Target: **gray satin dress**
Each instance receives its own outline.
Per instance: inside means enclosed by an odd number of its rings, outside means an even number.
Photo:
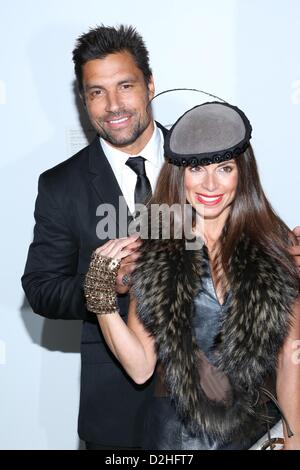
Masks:
[[[147,412],[144,437],[143,448],[149,450],[234,450],[249,449],[253,443],[266,433],[267,429],[265,423],[255,419],[253,424],[257,429],[249,440],[245,439],[241,442],[237,441],[233,442],[221,443],[214,438],[205,433],[196,437],[190,436],[186,429],[177,416],[175,409],[168,396],[153,396]],[[220,304],[216,294],[210,270],[208,258],[204,247],[202,288],[194,300],[194,321],[195,335],[198,345],[205,354],[209,358],[214,346],[218,341],[218,337],[220,330],[222,317],[226,314],[230,301],[230,294],[225,297],[223,305]],[[268,402],[267,406],[267,410],[271,426],[280,419],[280,415],[272,402]]]

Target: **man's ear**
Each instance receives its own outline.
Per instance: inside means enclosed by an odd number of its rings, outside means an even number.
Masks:
[[[79,95],[83,104],[84,107],[86,107],[86,102],[84,94],[84,92],[79,92]]]
[[[148,87],[148,95],[151,101],[155,94],[155,87],[154,83],[153,76],[151,76],[147,85]]]

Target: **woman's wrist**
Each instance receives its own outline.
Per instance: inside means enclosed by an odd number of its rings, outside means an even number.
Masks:
[[[116,277],[120,266],[120,261],[94,252],[91,258],[90,266],[85,278],[84,289],[86,300],[88,310],[98,315],[118,313],[117,298],[115,288]]]

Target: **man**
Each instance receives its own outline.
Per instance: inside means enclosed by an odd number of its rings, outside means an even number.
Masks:
[[[127,206],[119,208],[119,196],[123,195],[132,214],[138,196],[142,196],[140,185],[154,188],[163,160],[163,129],[153,121],[149,103],[154,95],[154,86],[147,49],[140,35],[131,27],[121,26],[117,28],[100,26],[79,37],[73,56],[79,91],[91,122],[98,134],[93,142],[70,159],[40,175],[35,212],[36,223],[33,242],[30,247],[22,284],[30,304],[35,312],[52,319],[83,319],[81,349],[82,365],[79,422],[78,430],[88,449],[133,448],[139,447],[147,398],[152,392],[152,384],[136,386],[117,363],[107,348],[97,323],[96,316],[87,312],[83,291],[83,282],[89,266],[91,254],[95,249],[108,241],[108,237],[99,237],[97,209],[103,204],[111,204],[117,213],[109,221],[117,226],[113,238],[125,237],[124,228],[118,226],[119,217],[128,212]],[[126,318],[128,305],[128,275],[134,270],[139,242],[133,237],[125,240],[132,255],[126,257],[120,268],[116,287],[121,314]],[[130,157],[144,164],[142,176],[134,171],[128,161]]]

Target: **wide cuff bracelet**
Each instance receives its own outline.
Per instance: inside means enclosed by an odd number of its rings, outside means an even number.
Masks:
[[[118,312],[118,308],[116,300],[115,282],[119,268],[121,263],[120,260],[113,259],[94,252],[92,255],[89,269],[86,275],[84,285],[84,291],[88,310],[97,314],[109,314]]]

